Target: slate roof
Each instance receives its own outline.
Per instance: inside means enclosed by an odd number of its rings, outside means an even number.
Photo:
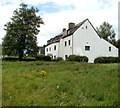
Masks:
[[[51,38],[51,39],[47,41],[47,45],[50,45],[48,44],[59,42],[61,38],[64,38],[69,36],[73,34],[85,21],[89,19],[86,19],[81,22],[77,24],[72,28],[69,29],[64,32],[62,32],[53,38]]]

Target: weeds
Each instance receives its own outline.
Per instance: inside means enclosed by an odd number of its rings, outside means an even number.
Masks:
[[[3,67],[3,71],[2,75],[3,77],[3,81],[2,79],[3,85],[2,101],[3,106],[113,106],[111,105],[117,106],[119,105],[117,101],[118,99],[118,64],[95,64],[81,63],[64,61],[56,62],[42,62],[35,61],[37,62],[4,62],[2,63]]]

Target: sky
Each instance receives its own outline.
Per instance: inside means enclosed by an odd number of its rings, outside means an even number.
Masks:
[[[118,39],[118,4],[119,0],[0,0],[0,39],[0,43],[2,43],[2,39],[5,35],[6,33],[4,30],[4,26],[7,22],[11,21],[10,19],[13,15],[13,11],[20,7],[19,5],[23,2],[29,6],[32,6],[39,9],[39,13],[38,14],[43,20],[45,24],[40,26],[40,32],[37,36],[38,47],[39,46],[46,45],[48,40],[53,37],[62,32],[63,28],[69,29],[68,28],[68,23],[70,22],[74,22],[75,24],[79,23],[84,20],[88,18],[95,28],[98,27],[105,21],[113,25],[113,28],[116,33],[116,39]]]

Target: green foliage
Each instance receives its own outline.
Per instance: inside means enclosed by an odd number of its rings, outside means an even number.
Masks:
[[[120,63],[120,57],[99,57],[95,59],[94,62],[95,63]]]
[[[34,57],[25,57],[24,56],[23,61],[36,61],[36,58]]]
[[[74,60],[76,56],[77,55],[71,55],[68,57],[68,61],[74,61]]]
[[[100,25],[101,26],[96,28],[98,33],[100,37],[108,41],[114,45],[116,44],[115,36],[116,34],[112,28],[112,24],[111,26],[108,22],[104,22],[102,23],[104,24]]]
[[[63,58],[61,57],[57,57],[56,61],[59,62],[59,61],[63,61]]]
[[[64,63],[60,62],[43,62],[38,61],[32,62],[7,62],[3,61],[2,64],[2,96],[2,105],[3,107],[8,106],[58,106],[90,106],[104,106],[112,106],[116,108],[117,105],[120,105],[120,102],[118,102],[118,73],[118,65],[120,65],[120,64],[90,64],[86,63],[72,62],[64,61]],[[43,77],[40,73],[41,71],[45,71],[46,73],[45,77]]]
[[[36,56],[36,60],[43,60],[45,56],[46,55],[41,54]]]
[[[37,37],[36,36],[39,32],[40,23],[41,24],[43,24],[42,18],[35,13],[37,13],[39,12],[38,9],[34,8],[35,7],[28,8],[28,5],[27,5],[23,3],[19,5],[21,6],[20,8],[15,10],[13,13],[14,14],[11,19],[11,22],[8,22],[5,26],[6,34],[4,38],[3,39],[3,44],[2,42],[3,48],[3,55],[8,55],[19,56],[20,61],[24,55],[24,53],[25,51],[28,56],[33,56],[37,54],[38,50],[38,47],[36,41],[37,41]]]
[[[5,57],[1,60],[10,61],[18,61],[19,60],[18,56],[7,56],[9,57]]]
[[[36,60],[38,60],[43,61],[41,60],[46,61],[51,61],[51,60],[50,56],[46,56],[42,54],[36,56]]]
[[[6,61],[18,61],[19,59],[19,57],[17,56],[7,56],[9,57],[5,57],[1,60]],[[21,60],[24,61],[36,61],[36,58],[32,57],[25,57]]]
[[[83,62],[88,62],[88,58],[85,56],[72,55],[71,54],[68,58],[68,61],[72,61]]]
[[[118,41],[117,39],[116,46],[119,50],[119,58],[120,56],[120,38]]]
[[[51,61],[51,57],[49,56],[45,56],[44,59],[44,61]]]
[[[37,59],[34,57],[26,56],[28,57],[24,57],[24,59]]]
[[[42,61],[51,61],[51,60],[50,56],[40,55],[35,56],[37,57],[25,57],[21,60],[24,61],[37,61],[35,60],[39,61],[37,60]],[[1,60],[8,61],[15,61],[19,60],[19,57],[17,56],[7,56],[9,57],[5,57]]]

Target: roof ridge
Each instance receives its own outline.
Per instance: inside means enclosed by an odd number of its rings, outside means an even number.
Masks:
[[[68,32],[64,34],[64,32],[63,31],[49,40],[48,39],[48,43],[46,44],[50,44],[56,41],[59,41],[61,37],[64,38],[73,34],[84,22],[88,20],[88,18],[86,19],[81,22],[77,24],[72,28],[68,28],[66,31]]]

